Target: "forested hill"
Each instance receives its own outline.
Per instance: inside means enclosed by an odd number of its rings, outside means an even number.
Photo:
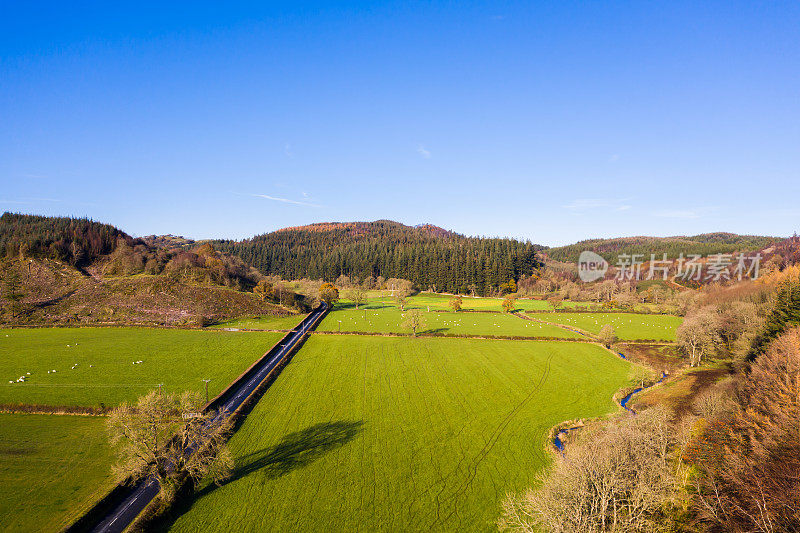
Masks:
[[[558,261],[577,262],[581,251],[591,250],[599,254],[612,263],[616,263],[619,254],[643,254],[647,260],[654,253],[659,259],[665,252],[670,259],[678,258],[679,254],[697,254],[705,256],[717,253],[750,252],[763,249],[783,239],[772,237],[734,234],[730,233],[711,233],[692,236],[656,237],[641,236],[606,239],[592,239],[565,246],[547,249],[547,256]]]
[[[46,257],[60,260],[78,266],[89,264],[101,256],[115,250],[118,240],[134,246],[134,239],[112,225],[100,223],[84,218],[54,217],[21,214],[6,212],[0,218],[0,257],[21,255],[27,257]]]
[[[214,241],[216,248],[236,255],[266,274],[275,274],[287,279],[303,278],[333,280],[342,275],[364,279],[368,277],[400,278],[409,279],[422,289],[434,289],[438,291],[467,293],[473,286],[478,293],[485,294],[501,284],[531,273],[538,265],[537,253],[543,247],[511,239],[467,237],[430,225],[412,227],[391,221],[382,220],[374,222],[327,223],[284,229],[242,241]]]

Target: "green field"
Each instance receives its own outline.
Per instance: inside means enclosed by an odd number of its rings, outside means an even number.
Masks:
[[[263,330],[289,330],[295,327],[306,315],[301,313],[300,315],[291,315],[282,317],[276,316],[243,317],[222,322],[208,327],[210,329],[240,329]]]
[[[433,309],[450,309],[449,302],[453,297],[449,295],[442,295],[427,293],[423,293],[415,296],[409,297],[409,302],[412,306],[425,307],[429,306]],[[503,298],[491,298],[462,296],[462,309],[468,309],[498,311],[502,311]],[[516,299],[514,308],[522,310],[547,310],[551,309],[550,305],[545,301],[541,300],[523,299]]]
[[[433,312],[424,312],[425,327],[420,332],[459,335],[482,335],[562,338],[580,338],[580,335],[556,326],[533,322],[510,314],[466,312]],[[399,333],[409,333],[402,326],[404,319],[400,309],[387,303],[370,302],[366,307],[356,310],[348,306],[338,305],[322,322],[317,329],[321,331]],[[415,305],[410,305],[405,309],[420,308]]]
[[[638,314],[631,313],[556,313],[531,314],[530,317],[539,320],[572,326],[597,335],[604,324],[611,324],[620,340],[652,339],[657,340],[674,341],[676,328],[682,323],[683,318],[670,315]]]
[[[0,414],[0,530],[20,532],[58,531],[75,519],[114,485],[110,475],[111,454],[105,430],[105,418],[98,417]]]
[[[437,309],[451,310],[449,303],[454,296],[431,293],[421,293],[408,298],[409,304],[414,307]],[[475,310],[502,311],[503,298],[462,296],[462,309]],[[537,300],[526,298],[515,299],[515,309],[524,311],[535,310],[545,311],[554,309],[546,300]],[[563,301],[564,307],[576,307],[590,305],[589,303],[581,302]],[[393,298],[385,295],[374,300],[386,303],[393,303]]]
[[[611,395],[626,384],[635,367],[595,345],[578,343],[399,337],[312,336],[230,440],[237,466],[232,480],[221,487],[205,485],[171,529],[177,531],[494,531],[500,503],[508,491],[519,491],[535,483],[537,473],[549,462],[547,435],[551,426],[568,419],[601,415],[615,409]]]
[[[168,391],[203,390],[202,378],[210,378],[209,391],[211,396],[217,394],[280,339],[282,333],[209,331],[130,328],[40,328],[0,330],[0,404],[18,403],[50,405],[89,406],[114,405],[126,400],[133,400],[160,384]],[[30,372],[26,382],[17,384],[16,379]]]

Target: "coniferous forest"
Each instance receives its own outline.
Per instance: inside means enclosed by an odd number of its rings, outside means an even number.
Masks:
[[[278,275],[285,279],[311,278],[333,281],[341,275],[363,280],[370,277],[401,278],[410,280],[420,289],[442,292],[488,294],[510,280],[516,280],[525,274],[530,275],[540,264],[537,254],[543,247],[507,238],[490,238],[468,237],[429,225],[412,227],[391,221],[369,222],[317,224],[281,230],[240,241],[221,240],[213,242],[218,249],[238,256],[265,274]]]

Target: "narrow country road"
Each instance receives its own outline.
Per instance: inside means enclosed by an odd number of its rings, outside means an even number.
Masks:
[[[227,400],[219,407],[219,411],[226,416],[230,416],[258,387],[272,370],[281,363],[285,356],[302,338],[311,327],[316,324],[317,320],[327,309],[327,305],[323,302],[320,306],[309,314],[293,331],[292,335],[284,343],[274,346],[263,358],[261,366],[250,378],[243,381],[238,388],[231,391]],[[152,478],[140,482],[126,498],[109,512],[103,519],[90,530],[99,533],[113,533],[122,532],[157,495],[159,491],[159,484],[156,479]]]

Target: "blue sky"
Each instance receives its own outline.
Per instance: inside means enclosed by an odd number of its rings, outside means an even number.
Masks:
[[[196,238],[241,238],[287,226],[326,221],[393,219],[409,224],[429,222],[466,234],[512,236],[552,245],[600,236],[693,234],[711,231],[787,235],[800,229],[800,2],[566,2],[202,3],[77,3],[0,2],[0,210],[86,216],[117,225],[132,234],[173,233]]]

